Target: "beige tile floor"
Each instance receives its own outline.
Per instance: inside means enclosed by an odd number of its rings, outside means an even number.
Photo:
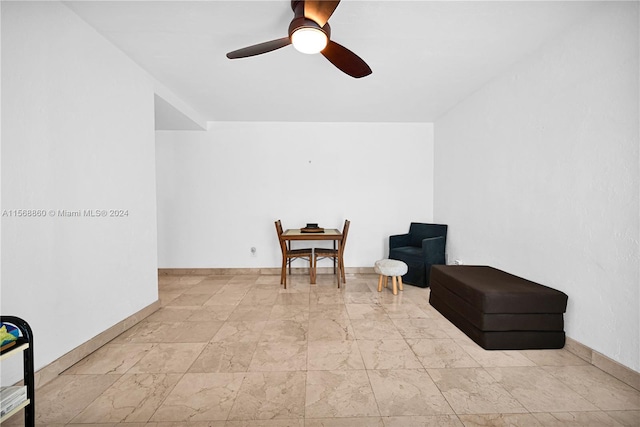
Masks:
[[[640,392],[619,381],[564,350],[524,351],[486,351],[476,345],[428,304],[429,290],[406,285],[405,290],[394,297],[388,288],[378,294],[376,275],[349,275],[345,287],[337,290],[332,275],[319,275],[317,285],[309,285],[307,275],[292,275],[287,291],[279,285],[279,275],[210,276],[164,276],[158,279],[162,309],[75,365],[37,392],[37,424],[46,426],[79,425],[104,426],[258,426],[270,427],[369,426],[396,427],[431,426],[640,426]],[[20,419],[12,419],[8,425],[17,425]]]

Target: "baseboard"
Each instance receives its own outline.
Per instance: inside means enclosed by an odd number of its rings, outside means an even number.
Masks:
[[[121,321],[67,353],[51,363],[40,369],[34,375],[34,381],[37,388],[47,383],[57,377],[58,375],[121,334],[135,325],[153,313],[160,308],[160,301],[156,300],[155,302]]]
[[[571,338],[567,337],[564,349],[579,357],[589,363],[634,388],[640,391],[640,373],[613,360],[583,344]]]
[[[211,276],[216,275],[280,275],[282,269],[278,268],[161,268],[157,270],[159,276],[184,275]],[[374,267],[349,267],[345,269],[345,274],[374,274]],[[323,267],[316,269],[319,274],[328,274],[333,272],[333,267]],[[297,267],[292,269],[295,274],[308,274],[309,268],[299,268]]]

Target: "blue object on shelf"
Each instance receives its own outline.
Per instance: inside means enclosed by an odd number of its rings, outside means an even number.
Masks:
[[[0,323],[0,347],[13,341],[17,340],[20,334],[18,328],[10,324],[4,323]]]

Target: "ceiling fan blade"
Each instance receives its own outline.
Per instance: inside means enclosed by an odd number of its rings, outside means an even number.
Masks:
[[[322,0],[313,1],[305,0],[304,3],[304,14],[305,18],[310,19],[316,22],[320,27],[324,26],[337,7],[341,0],[334,1]]]
[[[373,72],[368,65],[357,55],[339,44],[330,40],[326,47],[321,52],[331,63],[345,73],[355,78],[365,77]]]
[[[284,38],[273,40],[243,48],[230,52],[226,54],[227,58],[232,59],[243,58],[258,55],[279,49],[288,45],[291,44],[289,37],[284,37]]]

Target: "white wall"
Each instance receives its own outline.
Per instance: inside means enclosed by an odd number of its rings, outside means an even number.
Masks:
[[[565,321],[568,336],[635,370],[640,370],[639,217],[639,166],[638,3],[607,3],[588,21],[568,30],[564,35],[499,77],[435,122],[435,220],[449,224],[449,260],[460,259],[469,264],[488,264],[566,292],[569,300]]]
[[[64,6],[54,2],[2,2],[2,267],[1,312],[25,318],[34,329],[36,370],[157,300],[157,268],[153,85],[141,70]],[[121,218],[60,217],[49,214],[39,218],[17,217],[9,211],[18,209],[69,210],[127,209],[129,216]],[[3,384],[13,382],[21,373],[3,369]]]
[[[0,102],[0,187],[1,189],[2,177],[2,136],[2,102]],[[2,286],[2,261],[0,263],[0,314],[2,314],[1,308]],[[2,100],[2,83],[1,85],[2,77],[2,56],[0,53],[0,100]],[[2,9],[0,6],[0,46],[2,46]],[[0,261],[1,261],[2,251],[2,228],[0,225]],[[0,212],[2,211],[3,207],[2,197],[0,192]]]
[[[345,219],[352,220],[345,256],[346,267],[371,267],[374,261],[386,255],[388,235],[407,232],[410,221],[428,221],[432,219],[433,136],[431,124],[300,123],[212,123],[208,132],[157,132],[158,233],[159,261],[160,268],[250,268],[279,267],[281,260],[274,221],[281,218],[284,228],[296,228],[312,221],[329,228],[341,228]],[[257,247],[257,256],[251,257],[250,247]]]

